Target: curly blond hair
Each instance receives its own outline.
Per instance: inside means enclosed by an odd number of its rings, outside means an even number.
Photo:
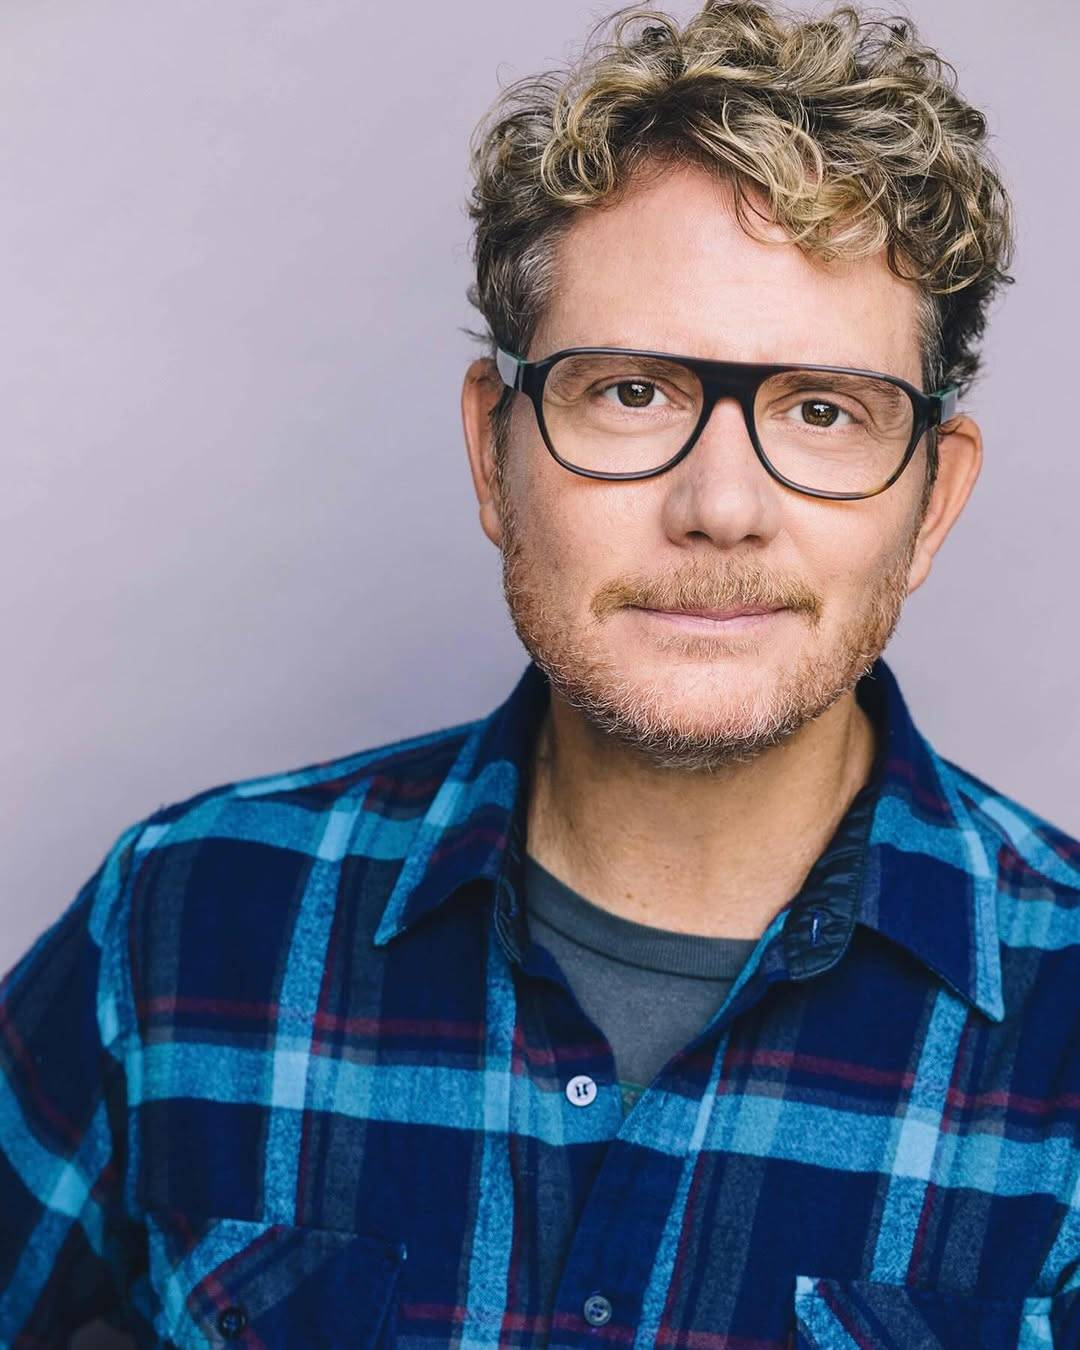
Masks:
[[[981,365],[977,346],[992,298],[1008,276],[1014,241],[1013,209],[987,145],[986,117],[957,94],[955,68],[919,40],[914,21],[904,16],[877,17],[846,3],[818,17],[751,0],[709,0],[684,25],[654,7],[624,6],[595,25],[573,67],[523,78],[505,88],[469,138],[472,185],[466,209],[475,227],[471,252],[477,276],[465,294],[486,320],[487,332],[463,331],[487,344],[525,355],[555,286],[554,247],[581,209],[616,202],[640,169],[653,165],[696,164],[730,183],[739,226],[758,239],[746,208],[757,195],[794,244],[824,260],[867,256],[884,248],[891,272],[917,284],[923,389],[955,384],[967,393]],[[505,452],[513,391],[505,389],[491,416],[496,459]],[[927,496],[937,471],[937,441],[928,437]]]

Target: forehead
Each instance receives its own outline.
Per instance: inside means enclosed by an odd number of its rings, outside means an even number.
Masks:
[[[529,354],[535,359],[563,347],[582,345],[634,346],[721,359],[846,365],[882,370],[920,383],[921,365],[918,337],[918,289],[889,270],[883,249],[867,258],[824,262],[805,253],[775,225],[751,215],[752,225],[764,239],[754,239],[738,224],[730,188],[696,167],[671,168],[631,189],[618,203],[580,210],[556,245],[556,285]]]

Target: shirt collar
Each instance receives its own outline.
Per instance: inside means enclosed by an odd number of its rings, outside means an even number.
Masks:
[[[1004,1017],[993,861],[952,770],[915,727],[892,671],[880,657],[860,680],[855,693],[877,728],[879,753],[871,781],[862,789],[792,905],[801,920],[839,865],[851,866],[849,929],[841,936],[844,948],[856,920],[900,945],[995,1022]],[[514,895],[524,846],[530,752],[549,702],[548,676],[531,660],[507,699],[487,717],[466,727],[466,737],[410,842],[374,939],[379,947],[399,936],[469,883],[489,882],[484,894],[495,899],[495,922],[512,955],[521,952],[525,919]]]

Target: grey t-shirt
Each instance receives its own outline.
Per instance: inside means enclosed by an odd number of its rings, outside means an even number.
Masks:
[[[526,852],[525,861],[525,901],[531,938],[551,953],[585,1012],[612,1044],[625,1114],[667,1061],[694,1038],[723,1001],[758,939],[695,936],[639,924],[601,909],[561,881]]]

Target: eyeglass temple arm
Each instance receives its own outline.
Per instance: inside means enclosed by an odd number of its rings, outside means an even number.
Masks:
[[[524,363],[523,359],[497,347],[495,361],[501,377],[506,385],[514,389],[520,389],[521,368]]]
[[[959,386],[953,385],[945,387],[931,395],[937,405],[937,413],[936,424],[940,425],[950,420],[956,414],[959,395]]]

